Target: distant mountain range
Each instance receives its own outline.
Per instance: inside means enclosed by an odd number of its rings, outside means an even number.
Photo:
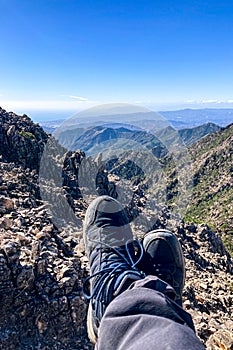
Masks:
[[[167,147],[169,147],[173,144],[181,144],[187,146],[192,144],[204,136],[205,136],[220,129],[220,127],[212,123],[208,123],[194,128],[177,130],[169,126],[154,133],[138,129],[128,129],[127,125],[116,124],[111,127],[103,126],[98,126],[86,129],[80,128],[72,129],[58,130],[55,135],[61,144],[68,149],[74,151],[78,149],[84,150],[86,152],[91,155],[95,155],[107,148],[111,147],[117,149],[128,149],[144,147],[151,149],[153,154],[159,157],[166,155],[167,151]]]
[[[190,128],[211,122],[224,127],[228,125],[233,122],[233,109],[182,109],[184,110],[166,111],[162,111],[158,113],[164,117],[167,122],[167,126],[171,126],[176,129]],[[55,129],[60,127],[63,123],[67,124],[67,119],[56,119],[58,120],[46,121],[40,123],[44,130],[50,133],[53,133]],[[148,130],[148,123],[150,127],[151,121],[149,111],[146,118],[140,118],[140,113],[134,113],[136,122],[139,127]],[[102,124],[105,122],[106,116],[102,116],[103,118]],[[88,119],[86,116],[85,120],[87,123]],[[114,121],[118,120],[117,115]],[[76,128],[77,126],[77,118],[76,120]],[[72,118],[68,119],[68,120],[72,120]]]
[[[135,130],[131,130],[121,126],[117,128],[113,128],[102,126],[95,126],[97,127],[90,128],[86,130],[81,129],[67,130],[61,132],[60,134],[56,135],[60,143],[65,147],[70,150],[74,151],[78,149],[83,150],[89,155],[96,155],[101,152],[111,148],[112,150],[114,149],[118,150],[123,149],[125,150],[138,148],[145,147],[152,150],[152,153],[159,157],[164,156],[167,152],[166,148],[156,136],[151,133],[144,131]]]
[[[216,109],[208,108],[206,109],[187,109],[172,111],[164,111],[160,112],[172,125],[174,127],[179,129],[181,128],[198,126],[204,123],[212,122],[221,126],[227,126],[233,122],[233,109]]]

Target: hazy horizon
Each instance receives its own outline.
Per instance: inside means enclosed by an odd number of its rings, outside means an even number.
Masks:
[[[44,109],[30,110],[26,108],[25,109],[17,108],[12,109],[8,108],[4,108],[4,105],[0,105],[0,107],[4,109],[8,112],[13,112],[20,115],[27,114],[35,123],[46,122],[52,122],[71,118],[75,115],[89,109],[89,108],[82,109],[78,110],[77,109],[69,110],[58,110],[54,109],[54,110],[50,109],[46,110]],[[151,107],[140,105],[134,105],[136,106],[140,106],[148,108],[152,111],[159,113],[168,112],[172,112],[190,110],[197,111],[201,110],[202,111],[209,111],[214,110],[212,111],[218,110],[216,111],[228,110],[233,111],[233,107],[226,106],[216,107],[210,107],[199,105],[195,106],[185,105],[168,105],[163,108],[158,108],[158,109]],[[233,116],[232,118],[230,122],[233,122]],[[103,106],[101,104],[95,106]]]

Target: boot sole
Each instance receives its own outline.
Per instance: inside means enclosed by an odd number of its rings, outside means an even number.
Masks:
[[[87,318],[87,328],[88,336],[91,342],[95,345],[97,341],[97,334],[96,336],[97,329],[95,332],[95,328],[92,321],[93,316],[93,312],[91,302],[89,304]]]

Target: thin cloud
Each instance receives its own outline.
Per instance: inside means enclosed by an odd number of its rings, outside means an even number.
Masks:
[[[204,104],[209,103],[219,103],[219,100],[213,99],[206,99],[208,100],[203,100],[200,102]]]
[[[197,100],[193,100],[189,99],[191,100],[186,100],[185,103],[192,104],[231,104],[233,103],[233,99],[223,100],[213,99]]]
[[[81,101],[88,101],[88,99],[83,97],[71,95],[68,97]]]
[[[86,102],[84,101],[89,101],[88,98],[83,97],[74,95],[61,95],[59,96],[65,97],[72,98],[70,99],[75,99],[77,101]]]
[[[204,100],[200,102],[204,104],[208,103],[221,104],[232,104],[233,102],[233,100],[232,99],[224,100],[211,99],[207,100]]]

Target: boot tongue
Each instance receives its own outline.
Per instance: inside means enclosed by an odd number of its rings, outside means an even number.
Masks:
[[[118,227],[116,226],[106,225],[100,228],[100,241],[103,245],[106,244],[111,247],[116,248],[120,247],[124,247],[127,242],[133,242],[133,237],[130,232],[128,228],[128,225]]]

